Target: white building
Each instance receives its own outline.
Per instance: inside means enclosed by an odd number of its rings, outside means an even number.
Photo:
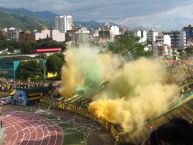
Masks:
[[[164,45],[160,46],[156,44],[154,47],[154,54],[158,57],[172,57],[173,54],[171,53],[173,52],[171,47],[167,45]]]
[[[51,35],[52,39],[58,42],[64,42],[65,40],[65,33],[61,33],[61,32],[55,29],[54,28],[51,32]]]
[[[174,31],[170,32],[164,33],[170,36],[171,38],[171,47],[173,48],[175,48],[180,49],[178,48],[182,49],[185,49],[187,47],[186,36],[186,32],[184,31]]]
[[[154,53],[156,56],[171,57],[172,55],[171,40],[170,36],[168,35],[166,35],[162,33],[161,33],[156,36],[156,40],[155,42],[157,43],[153,43],[153,49]]]
[[[157,37],[156,35],[156,43],[160,46],[167,45],[171,47],[171,39],[169,35],[165,35],[161,33],[161,35],[160,33]]]
[[[99,30],[95,30],[93,34],[94,37],[99,37]]]
[[[177,47],[184,49],[187,47],[186,33],[185,31],[181,31],[180,34],[179,40],[180,38],[179,42],[179,46]]]
[[[58,42],[61,42],[65,41],[65,34],[63,33],[59,33],[61,32],[55,29],[51,30],[46,29],[40,32],[36,32],[35,35],[35,40],[45,39],[48,38],[52,38],[54,40]]]
[[[35,33],[35,40],[37,40],[49,38],[51,37],[51,33],[50,30],[46,29],[40,32]]]
[[[22,31],[19,29],[17,29],[13,27],[9,28],[6,28],[4,29],[6,33],[7,30],[7,39],[10,40],[18,41],[19,39],[19,33]]]
[[[140,30],[136,32],[136,36],[138,36],[140,38],[139,43],[146,43],[147,41],[147,32],[143,30]]]
[[[120,28],[117,26],[111,26],[110,29],[110,31],[113,36],[120,35],[121,33],[120,32]]]
[[[152,30],[151,30],[147,32],[147,39],[148,43],[152,44],[152,43],[156,42],[156,36],[158,36],[158,32],[156,32]]]
[[[69,15],[66,15],[62,16],[56,16],[55,19],[55,29],[60,31],[61,33],[65,33],[69,30],[72,30],[73,26],[73,17]]]
[[[120,30],[121,29],[117,26],[111,26],[110,29],[110,33],[111,41],[114,41],[115,37],[115,36],[120,35],[121,35]]]
[[[7,32],[8,30],[8,28],[3,28],[2,30],[3,32]]]
[[[75,33],[84,34],[90,34],[90,32],[86,27],[82,27]]]

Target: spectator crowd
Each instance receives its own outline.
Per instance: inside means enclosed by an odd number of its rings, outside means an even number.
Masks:
[[[40,81],[40,82],[31,81],[27,80],[28,81],[24,80],[18,80],[10,79],[0,78],[0,92],[11,92],[17,88],[22,88],[26,89],[29,88],[27,89],[32,88],[36,88],[45,86],[45,84],[44,83]]]

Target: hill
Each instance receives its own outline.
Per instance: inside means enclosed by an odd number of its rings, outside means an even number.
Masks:
[[[21,8],[16,9],[4,8],[0,7],[0,11],[5,12],[11,14],[18,14],[20,15],[33,17],[41,20],[48,23],[49,25],[53,25],[54,24],[55,16],[57,16],[57,14],[47,11],[35,12],[32,11],[27,9]]]
[[[46,27],[50,27],[50,24],[33,16],[30,16],[26,14],[16,13],[12,11],[9,11],[3,8],[0,8],[0,26],[1,28],[8,27],[13,27],[20,28],[24,30],[43,29],[42,28]]]
[[[0,27],[18,27],[22,29],[39,29],[45,27],[52,27],[54,26],[55,16],[57,16],[57,14],[47,11],[36,12],[26,9],[22,8],[14,9],[8,8],[4,8],[0,7]],[[98,22],[94,21],[75,21],[75,25],[80,25],[86,27],[90,29],[92,28],[94,29],[98,29],[103,23]],[[117,25],[115,24],[111,23],[114,25]]]

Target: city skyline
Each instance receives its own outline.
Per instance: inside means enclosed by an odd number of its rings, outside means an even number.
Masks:
[[[94,2],[90,0],[42,0],[40,1],[36,0],[30,1],[22,0],[18,1],[12,0],[2,0],[0,7],[11,8],[24,8],[29,9],[33,11],[49,11],[55,13],[59,15],[69,14],[73,16],[76,20],[80,21],[87,21],[94,20],[100,22],[111,22],[132,27],[136,27],[153,28],[157,30],[175,30],[180,29],[184,26],[191,24],[193,24],[193,0],[179,1],[181,0],[172,0],[168,1],[164,0],[160,1],[156,0],[122,0],[118,1],[114,0],[108,0],[104,1],[100,0]]]

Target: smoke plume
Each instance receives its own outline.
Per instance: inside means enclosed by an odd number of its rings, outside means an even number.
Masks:
[[[111,58],[113,57],[109,54],[99,54],[100,48],[93,48],[91,49],[89,45],[82,45],[77,49],[69,49],[66,54],[66,64],[63,66],[62,71],[62,86],[59,91],[63,96],[67,97],[71,97],[76,94],[87,97],[92,96],[94,95],[99,88],[101,83],[105,80],[110,79],[114,71],[116,66],[119,65],[119,59],[116,58],[118,57]]]
[[[165,111],[176,101],[177,97],[178,89],[177,85],[171,84],[167,84],[163,83],[166,82],[165,77],[166,74],[163,66],[159,63],[154,60],[149,60],[142,58],[139,60],[127,63],[123,67],[111,80],[109,88],[95,100],[90,104],[89,108],[93,113],[99,117],[107,120],[113,123],[120,124],[125,131],[129,131],[130,134],[135,135],[141,131],[145,126],[145,122],[149,119],[156,116]]]
[[[126,62],[122,60],[118,57],[111,54],[101,54],[99,48],[92,48],[88,45],[84,45],[76,49],[69,49],[66,54],[66,63],[62,69],[62,86],[60,89],[60,93],[65,97],[71,97],[76,94],[82,95],[84,97],[92,97],[93,101],[89,106],[89,110],[99,117],[113,123],[120,124],[125,131],[129,131],[133,135],[138,134],[145,126],[145,122],[149,119],[156,116],[165,111],[174,103],[178,94],[179,89],[177,85],[173,84],[169,84],[166,79],[167,73],[164,65],[157,61],[143,58],[141,58],[135,61]],[[98,95],[96,95],[99,89],[102,82],[106,81],[110,81],[109,87],[105,89]]]

